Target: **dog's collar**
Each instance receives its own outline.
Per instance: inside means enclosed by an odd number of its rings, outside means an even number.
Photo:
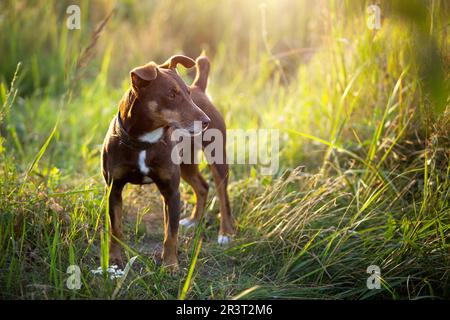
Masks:
[[[116,133],[121,143],[130,148],[136,150],[144,150],[149,148],[152,144],[153,143],[142,141],[129,135],[127,131],[125,129],[122,122],[121,118],[120,111],[119,111],[116,117],[116,121],[118,129]]]

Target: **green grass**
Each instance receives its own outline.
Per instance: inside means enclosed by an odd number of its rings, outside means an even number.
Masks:
[[[141,6],[134,0],[114,3],[79,1],[82,13],[82,30],[70,31],[65,28],[65,8],[72,3],[62,1],[5,1],[0,4],[0,53],[0,268],[0,298],[7,299],[202,299],[260,298],[393,299],[450,298],[450,201],[450,113],[448,105],[450,58],[448,29],[449,5],[444,1],[382,1],[382,30],[367,30],[364,11],[369,1],[328,1],[323,9],[309,1],[267,1],[263,7],[258,0],[204,2],[192,0],[189,6],[179,1],[154,1]],[[150,60],[162,62],[170,55],[182,52],[194,57],[205,48],[213,63],[208,91],[231,129],[275,128],[280,130],[280,171],[273,176],[260,176],[258,166],[232,165],[229,191],[238,233],[233,244],[225,249],[216,244],[218,225],[218,201],[212,187],[205,217],[197,230],[180,233],[180,273],[171,274],[154,263],[152,256],[162,241],[161,206],[156,187],[128,187],[125,192],[125,230],[124,249],[128,258],[137,257],[123,281],[91,274],[91,269],[108,268],[108,222],[103,180],[100,173],[100,146],[118,102],[128,85],[128,71]],[[67,266],[80,265],[82,285],[80,290],[67,289]],[[381,290],[369,290],[366,285],[369,265],[381,267]],[[189,215],[195,199],[191,189],[182,184],[182,215]],[[194,74],[179,69],[188,83]],[[204,176],[213,184],[207,168]]]

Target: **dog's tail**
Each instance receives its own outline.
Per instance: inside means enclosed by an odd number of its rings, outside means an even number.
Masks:
[[[210,66],[210,62],[207,56],[206,56],[203,51],[202,53],[196,60],[196,76],[194,80],[192,85],[199,87],[203,92],[205,92],[207,87],[208,78]]]

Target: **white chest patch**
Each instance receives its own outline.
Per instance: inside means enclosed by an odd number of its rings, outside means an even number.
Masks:
[[[149,167],[145,164],[146,156],[146,151],[144,150],[139,153],[139,158],[138,162],[139,170],[140,170],[142,174],[147,175],[149,172]]]
[[[162,128],[158,128],[150,132],[146,133],[139,137],[139,140],[143,142],[151,143],[155,143],[156,142],[162,137],[164,130],[163,126]]]

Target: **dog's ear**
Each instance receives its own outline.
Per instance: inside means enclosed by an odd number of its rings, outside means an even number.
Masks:
[[[177,64],[181,64],[186,68],[191,68],[195,65],[195,61],[192,59],[186,56],[182,55],[174,55],[165,62],[159,66],[160,68],[171,69],[172,69],[176,68]]]
[[[147,85],[149,84],[149,81],[156,79],[157,75],[157,69],[158,69],[157,65],[153,62],[150,62],[145,65],[137,67],[132,70],[131,69],[130,75],[132,83],[133,88],[137,89]]]

